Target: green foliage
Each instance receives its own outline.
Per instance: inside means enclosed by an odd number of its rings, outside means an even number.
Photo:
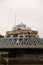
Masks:
[[[0,54],[9,54],[9,52],[5,51],[0,51]]]
[[[4,36],[2,35],[0,35],[0,38],[4,38]]]

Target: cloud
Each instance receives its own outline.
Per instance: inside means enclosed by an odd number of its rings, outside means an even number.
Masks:
[[[39,33],[42,38],[43,36],[43,30],[42,31],[43,23],[43,0],[0,0],[0,30],[1,32],[0,33],[5,34],[6,31],[11,29],[12,27],[15,23],[15,12],[16,14],[16,23],[18,24],[22,21],[27,25],[31,26],[33,30],[34,29],[41,31],[40,32]],[[42,32],[42,34],[40,33],[41,32]]]

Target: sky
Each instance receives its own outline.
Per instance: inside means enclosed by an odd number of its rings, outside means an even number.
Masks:
[[[39,34],[39,36],[43,38],[43,0],[0,0],[0,34],[5,35],[6,35],[6,31],[12,30],[12,29],[15,24],[15,13],[16,15],[16,24],[18,24],[22,22],[28,26],[31,27],[32,30],[37,30]]]

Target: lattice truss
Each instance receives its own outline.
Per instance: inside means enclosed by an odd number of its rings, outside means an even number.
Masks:
[[[31,48],[37,47],[35,48],[43,47],[43,40],[38,38],[39,37],[35,37],[35,35],[28,35],[25,37],[14,37],[10,38],[12,37],[6,38],[0,38],[0,48],[30,48],[33,47]]]

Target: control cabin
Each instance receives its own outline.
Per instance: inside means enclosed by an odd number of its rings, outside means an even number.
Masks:
[[[38,35],[38,31],[32,30],[30,30],[32,29],[28,27],[27,28],[25,24],[21,23],[18,25],[14,26],[12,31],[7,31],[6,33],[7,38],[8,37],[12,36],[10,37],[16,37],[20,34],[23,34],[21,35],[26,34],[33,34]]]

